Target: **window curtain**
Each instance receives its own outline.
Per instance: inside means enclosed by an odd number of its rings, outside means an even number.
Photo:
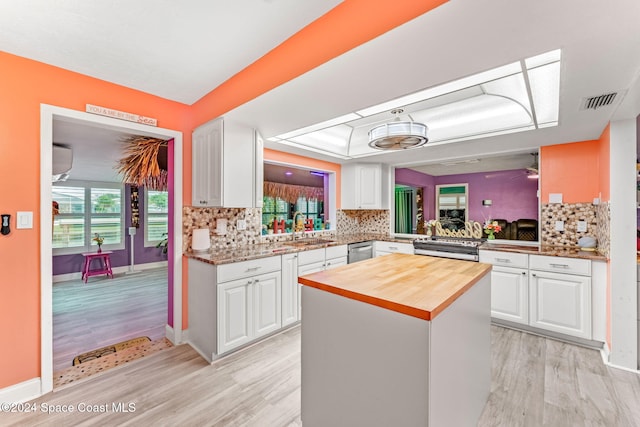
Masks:
[[[415,205],[414,200],[414,190],[410,188],[405,188],[397,187],[395,190],[395,210],[396,214],[395,219],[395,229],[396,233],[413,233],[413,217],[414,219],[413,209]]]
[[[316,200],[323,200],[324,196],[324,189],[320,187],[315,187],[278,183],[265,181],[263,187],[264,196],[267,197],[279,198],[289,203],[297,203],[299,198],[303,197],[309,200],[315,199]]]

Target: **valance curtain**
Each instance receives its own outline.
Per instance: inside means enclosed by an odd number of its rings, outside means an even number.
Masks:
[[[265,181],[263,186],[264,192],[264,196],[267,197],[279,198],[289,203],[296,203],[300,197],[304,197],[309,200],[311,199],[320,200],[324,199],[324,189],[319,187],[304,186],[271,182]]]

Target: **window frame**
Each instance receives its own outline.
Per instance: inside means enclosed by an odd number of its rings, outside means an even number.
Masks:
[[[140,187],[144,189],[144,216],[143,220],[144,226],[143,225],[144,241],[144,247],[154,247],[164,239],[154,240],[155,241],[149,240],[148,234],[149,228],[149,219],[151,216],[158,217],[162,215],[166,216],[167,224],[167,234],[168,236],[169,224],[169,204],[168,206],[169,196],[168,191],[162,191],[150,190],[145,187]],[[160,213],[149,213],[149,196],[151,192],[162,193],[166,193],[167,199],[167,212],[159,214]]]
[[[98,188],[111,189],[120,189],[120,234],[121,238],[119,243],[103,244],[102,249],[111,251],[125,249],[126,241],[125,243],[126,215],[127,207],[125,204],[125,184],[114,182],[82,181],[69,180],[51,184],[54,187],[71,187],[84,189],[84,212],[81,214],[59,214],[63,216],[82,216],[84,220],[84,245],[80,246],[60,248],[52,248],[52,252],[53,256],[80,254],[87,252],[92,252],[97,250],[97,246],[92,243],[93,235],[91,231],[91,220],[106,215],[92,212],[91,191]]]

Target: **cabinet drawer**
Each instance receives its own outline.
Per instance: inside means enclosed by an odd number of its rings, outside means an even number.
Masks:
[[[520,268],[528,268],[528,254],[506,252],[485,250],[479,250],[479,261],[483,263],[487,263],[498,266],[502,266]]]
[[[266,273],[277,271],[281,269],[281,256],[273,256],[259,259],[220,265],[217,270],[217,282],[221,283],[229,281],[253,276]]]
[[[319,262],[324,263],[325,259],[325,247],[320,249],[315,249],[306,251],[302,251],[298,253],[298,266]]]
[[[329,259],[341,257],[346,257],[348,253],[347,245],[340,245],[338,246],[330,246],[326,247],[326,259]]]
[[[376,253],[380,252],[397,253],[414,254],[414,249],[413,244],[409,243],[388,242],[384,241],[376,241],[374,246]]]
[[[587,276],[591,276],[591,261],[584,259],[569,258],[535,255],[530,255],[530,270],[539,270],[553,272],[572,274]]]

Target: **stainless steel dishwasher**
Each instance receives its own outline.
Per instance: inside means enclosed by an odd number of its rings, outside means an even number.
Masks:
[[[372,258],[373,256],[373,241],[367,241],[365,242],[353,243],[348,245],[348,264]]]

